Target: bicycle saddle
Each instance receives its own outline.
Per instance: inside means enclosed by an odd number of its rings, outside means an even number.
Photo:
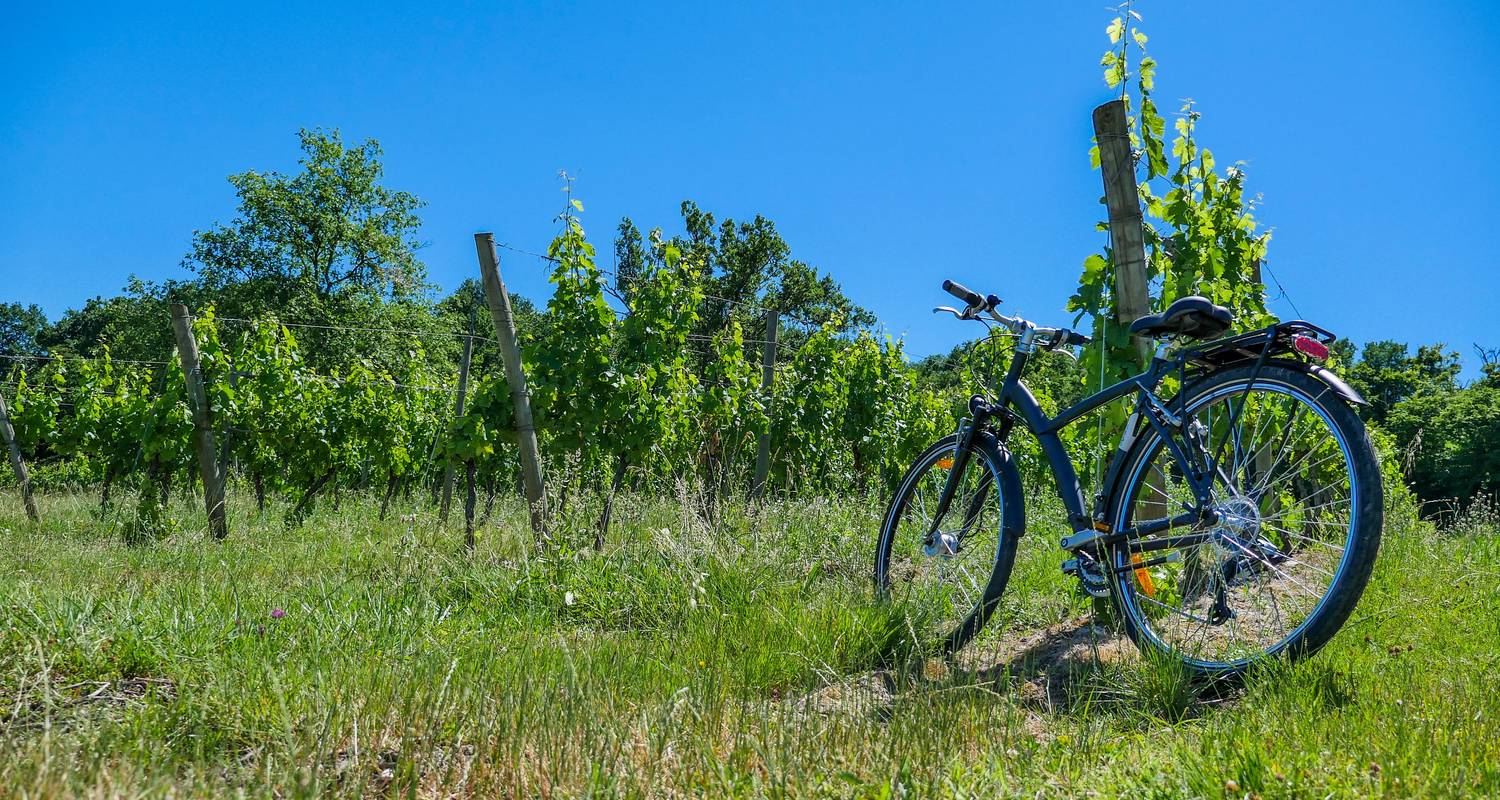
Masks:
[[[1164,312],[1143,316],[1131,323],[1129,330],[1131,334],[1154,338],[1176,335],[1197,339],[1206,339],[1216,337],[1228,330],[1233,321],[1233,316],[1229,309],[1214,304],[1205,297],[1193,295],[1181,298],[1173,302]]]

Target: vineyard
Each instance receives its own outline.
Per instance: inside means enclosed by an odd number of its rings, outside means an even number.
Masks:
[[[773,350],[774,376],[764,383],[759,362],[769,340],[747,337],[737,318],[709,337],[695,332],[704,298],[700,266],[668,245],[630,282],[628,296],[615,293],[576,217],[544,256],[556,293],[524,334],[523,351],[555,514],[567,516],[583,497],[630,491],[669,494],[686,485],[708,497],[742,496],[752,488],[758,439],[771,441],[764,492],[810,496],[884,488],[914,455],[954,425],[968,395],[921,384],[898,344],[866,332],[845,336],[834,323],[783,337],[797,344]],[[474,333],[345,328],[303,321],[220,317],[207,307],[192,322],[220,459],[264,510],[268,496],[286,499],[285,523],[299,524],[321,499],[350,491],[378,491],[384,514],[394,498],[433,495],[454,466],[492,504],[497,493],[518,490],[520,477],[511,394],[498,359],[481,356],[463,382],[426,347],[433,338],[483,344],[494,340]],[[181,365],[167,353],[158,361],[113,358],[107,349],[97,357],[3,355],[12,362],[5,390],[18,445],[42,488],[97,486],[103,508],[136,491],[136,513],[125,528],[132,541],[167,533],[163,510],[173,488],[191,492],[195,479],[187,385]],[[321,370],[311,365],[306,337],[330,332],[358,335],[370,354],[344,359],[345,367]],[[466,382],[461,414],[454,401]]]
[[[478,259],[446,293],[427,274],[421,199],[387,185],[380,143],[304,127],[296,170],[233,173],[235,217],[194,229],[175,278],[137,279],[51,319],[36,305],[0,302],[0,431],[11,469],[0,469],[0,799],[14,797],[1306,797],[1500,796],[1500,350],[1476,345],[1483,376],[1463,385],[1459,356],[1444,345],[1333,340],[1315,358],[1370,402],[1349,408],[1378,451],[1384,530],[1369,586],[1326,648],[1309,657],[1257,660],[1240,681],[1196,681],[1177,659],[1135,647],[1118,588],[1107,602],[1079,566],[1094,546],[1059,540],[1136,542],[1154,522],[1077,509],[1057,498],[1043,450],[1002,411],[982,425],[1020,335],[964,312],[932,318],[967,341],[919,358],[833,276],[800,259],[767,217],[721,218],[686,199],[666,232],[621,218],[605,246],[566,172],[555,226],[505,242],[475,233]],[[1191,99],[1163,112],[1141,14],[1126,0],[1105,29],[1104,102],[1075,154],[1104,180],[1100,205],[1079,210],[1078,229],[1093,232],[1077,278],[1036,321],[1091,335],[1036,342],[1021,378],[1044,412],[1070,424],[1059,433],[1088,499],[1105,506],[1104,470],[1149,439],[1122,441],[1134,394],[1071,417],[1065,410],[1189,341],[1130,335],[1130,322],[1195,294],[1231,311],[1237,333],[1301,314],[1267,258],[1271,240],[1242,161],[1226,166],[1198,141],[1201,112]],[[1001,549],[967,546],[1010,580],[979,605],[990,618],[958,651],[939,654],[917,631],[927,610],[886,597],[878,538],[931,497],[937,513],[915,550],[940,558],[963,495],[964,525],[1000,535],[1011,523],[977,523],[995,498],[1023,524]],[[1351,452],[1340,437],[1303,452],[1247,446],[1242,473],[1293,485],[1269,501],[1287,527],[1325,526],[1327,460]],[[900,300],[921,311],[949,300],[941,276],[1005,293],[1025,274],[947,257],[955,274],[900,276]],[[1022,494],[959,448],[930,448],[968,421],[1019,467]],[[1151,506],[1175,506],[1173,470],[1126,460]],[[1211,627],[1253,624],[1225,601],[1243,558],[1224,560]],[[1121,577],[1184,561],[1181,542],[1115,562]],[[1155,384],[1166,414],[1202,377],[1186,365]],[[916,458],[925,481],[948,490],[887,505]],[[1302,418],[1271,408],[1253,427],[1290,440]],[[1168,614],[1188,593],[1185,579],[1142,590]],[[585,106],[549,93],[547,112]],[[845,276],[863,265],[839,251]]]

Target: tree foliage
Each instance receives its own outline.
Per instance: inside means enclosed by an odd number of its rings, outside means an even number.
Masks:
[[[1339,342],[1336,355],[1349,366],[1342,375],[1371,403],[1362,413],[1370,420],[1383,424],[1397,405],[1416,395],[1450,392],[1457,388],[1457,377],[1460,371],[1458,355],[1441,344],[1421,345],[1414,356],[1409,353],[1408,345],[1390,340],[1381,340],[1365,344],[1357,361],[1352,357],[1353,343]]]
[[[301,171],[293,175],[249,171],[229,177],[239,202],[238,216],[230,223],[195,232],[191,251],[183,262],[207,288],[239,288],[247,310],[264,311],[306,298],[325,306],[343,295],[407,296],[422,289],[425,269],[416,256],[419,200],[413,194],[384,187],[380,145],[372,139],[355,146],[346,146],[338,131],[300,130]]]
[[[1420,392],[1396,405],[1389,415],[1387,424],[1401,446],[1407,474],[1417,494],[1425,500],[1456,500],[1464,506],[1479,496],[1500,497],[1500,389],[1487,385],[1476,385],[1461,390]]]
[[[46,330],[48,321],[43,311],[34,304],[24,306],[18,303],[0,303],[0,352],[28,355],[35,355],[43,351],[40,339]]]

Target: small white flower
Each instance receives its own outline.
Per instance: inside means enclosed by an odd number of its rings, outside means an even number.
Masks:
[[[575,604],[576,600],[574,593],[570,591],[566,591],[564,598],[564,602],[566,606],[572,606]]]

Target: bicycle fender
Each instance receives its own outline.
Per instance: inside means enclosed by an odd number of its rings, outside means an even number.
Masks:
[[[1006,447],[989,431],[982,431],[975,437],[975,446],[984,450],[994,459],[999,473],[1001,495],[1003,503],[1002,535],[1014,535],[1018,540],[1025,532],[1025,507],[1020,470],[1014,458]]]
[[[1369,406],[1369,402],[1356,390],[1352,387],[1339,376],[1323,366],[1297,361],[1274,359],[1268,363],[1306,373],[1318,379],[1346,401],[1358,406]]]

